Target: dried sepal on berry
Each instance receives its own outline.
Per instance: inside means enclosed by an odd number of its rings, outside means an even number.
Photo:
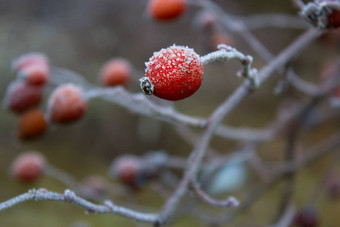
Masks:
[[[51,95],[48,102],[48,109],[47,114],[49,119],[57,123],[69,123],[77,120],[81,118],[85,113],[88,105],[87,101],[84,97],[82,88],[72,84],[66,84],[58,87]]]
[[[307,4],[305,6],[302,10],[300,14],[310,23],[316,26],[323,28],[338,28],[340,25],[340,1],[338,0],[315,0],[314,2],[310,2]]]
[[[174,45],[154,53],[153,55],[146,64],[146,76],[140,80],[141,89],[149,96],[153,86],[153,94],[160,98],[173,101],[180,100],[190,96],[196,92],[202,83],[203,77],[203,65],[198,54],[193,49],[183,46],[178,46]]]

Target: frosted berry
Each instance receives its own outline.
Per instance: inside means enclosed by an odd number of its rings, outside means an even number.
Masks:
[[[37,64],[35,65],[30,65],[26,67],[25,67],[18,72],[18,76],[24,79],[27,83],[35,85],[44,85],[48,82],[49,78],[49,67],[45,65]]]
[[[105,64],[101,70],[100,75],[100,79],[103,85],[108,86],[125,85],[130,81],[132,74],[131,64],[126,59],[122,58],[114,58],[109,61]]]
[[[20,113],[29,109],[35,107],[39,105],[42,99],[42,90],[40,86],[33,85],[23,82],[25,81],[20,81],[16,80],[18,81],[13,81],[8,87],[6,93],[4,102],[7,107],[14,112],[19,113]]]
[[[45,118],[43,112],[37,109],[31,109],[33,110],[29,110],[21,115],[19,121],[17,132],[18,138],[24,140],[24,139],[28,139],[35,138],[43,134],[46,130],[48,125]]]
[[[27,183],[36,181],[43,173],[45,168],[46,164],[45,158],[39,153],[35,152],[26,152],[21,154],[20,154],[13,162],[11,166],[11,173],[18,181],[25,182]]]
[[[162,21],[170,20],[174,19],[178,17],[185,11],[186,7],[186,0],[149,0],[148,5],[148,12],[152,18]]]
[[[141,186],[144,182],[142,163],[142,162],[139,157],[132,155],[122,155],[114,160],[111,165],[110,169],[110,173],[111,175],[122,183],[131,188],[136,189]]]
[[[174,101],[183,99],[190,96],[196,92],[200,86],[203,78],[203,65],[198,54],[195,53],[193,49],[187,47],[174,45],[172,46],[161,50],[153,55],[146,64],[146,75],[140,81],[141,88],[145,94],[149,95],[152,94],[160,98]]]
[[[87,101],[83,96],[83,90],[79,87],[75,85],[71,84],[66,84],[58,87],[51,95],[48,102],[48,116],[51,121],[58,123],[67,123],[75,121],[79,119],[84,115],[86,111],[88,106]]]
[[[13,60],[12,65],[12,69],[14,72],[18,72],[27,67],[33,65],[46,66],[50,65],[49,64],[48,58],[43,54],[39,53],[27,53]]]
[[[313,207],[309,206],[297,212],[294,218],[293,222],[296,226],[301,227],[315,227],[319,226],[319,218],[317,210]]]

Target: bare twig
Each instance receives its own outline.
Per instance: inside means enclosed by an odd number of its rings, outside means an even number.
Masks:
[[[57,201],[61,201],[75,204],[76,205],[85,209],[88,214],[95,213],[110,213],[115,214],[126,217],[130,219],[142,222],[151,223],[155,223],[158,218],[157,214],[137,212],[130,209],[115,205],[110,201],[105,201],[103,205],[98,205],[90,202],[78,196],[73,192],[67,189],[63,194],[58,193],[49,191],[42,188],[37,190],[33,189],[27,192],[4,202],[0,203],[0,211],[7,209],[17,204],[22,203],[29,200],[33,200],[38,201],[38,200]]]
[[[223,200],[217,200],[211,197],[200,188],[197,184],[198,183],[193,183],[192,182],[191,187],[197,196],[199,198],[203,201],[213,206],[218,207],[231,207],[233,208],[239,206],[239,201],[234,197],[228,197],[227,199]]]

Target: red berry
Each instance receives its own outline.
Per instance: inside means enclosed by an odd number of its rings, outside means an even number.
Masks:
[[[122,183],[130,187],[135,189],[139,187],[143,182],[142,164],[141,160],[137,156],[131,155],[122,155],[113,161],[110,171],[111,175],[117,179]]]
[[[18,73],[19,77],[21,77],[25,79],[27,83],[35,85],[43,85],[47,83],[49,79],[49,67],[45,65],[39,64],[32,65],[34,64],[30,65],[28,65],[28,66],[21,69]]]
[[[48,101],[48,118],[57,123],[67,123],[75,121],[79,119],[84,115],[86,111],[88,106],[87,101],[83,96],[83,92],[81,88],[75,85],[71,84],[65,84],[67,85],[62,85],[55,89]]]
[[[14,177],[19,181],[28,183],[36,180],[42,175],[45,168],[46,163],[45,159],[40,153],[34,152],[26,152],[21,154],[13,161],[13,162],[11,166],[11,172]]]
[[[20,113],[31,108],[38,106],[41,101],[42,97],[42,90],[40,86],[32,85],[28,84],[23,81],[13,81],[9,86],[6,93],[5,100],[5,104],[8,108],[14,112],[19,113]]]
[[[178,17],[185,11],[186,7],[186,0],[149,0],[148,5],[148,11],[151,17],[157,20],[163,21],[166,20],[170,20],[174,19]]]
[[[48,66],[49,64],[48,58],[43,54],[39,53],[28,53],[19,57],[12,62],[12,68],[14,72],[17,72],[31,65],[39,65]]]
[[[161,49],[159,52],[155,52],[146,65],[146,76],[140,80],[142,90],[147,94],[152,94],[152,89],[154,95],[161,98],[174,101],[183,99],[190,96],[197,91],[201,84],[203,77],[203,65],[198,54],[195,53],[194,50],[187,47],[174,45],[165,49]],[[152,84],[153,88],[152,87],[148,93],[146,84],[149,82]]]
[[[334,9],[328,16],[328,26],[333,28],[337,28],[340,27],[340,11]]]
[[[48,126],[45,118],[43,113],[39,110],[37,109],[33,109],[26,112],[20,116],[17,132],[19,138],[24,140],[25,139],[29,139],[37,137],[41,135],[46,131],[47,127]]]
[[[105,64],[101,70],[100,74],[100,78],[103,85],[107,86],[126,85],[129,81],[130,80],[132,75],[132,71],[130,63],[126,59],[122,58],[114,58],[109,61]]]
[[[319,219],[317,210],[313,207],[307,207],[297,212],[294,218],[294,223],[296,226],[303,227],[315,227],[319,226]]]

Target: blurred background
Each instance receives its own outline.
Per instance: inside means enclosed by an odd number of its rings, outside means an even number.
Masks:
[[[198,54],[203,55],[214,50],[214,42],[207,32],[196,27],[194,19],[199,9],[194,6],[189,6],[184,15],[174,21],[160,22],[153,20],[146,11],[147,1],[117,0],[0,0],[0,99],[4,97],[7,85],[15,78],[10,69],[11,61],[22,54],[34,51],[45,53],[49,58],[52,65],[67,68],[80,74],[93,84],[99,84],[98,76],[101,66],[112,57],[124,57],[132,63],[139,77],[143,76],[145,62],[152,56],[153,52],[173,44],[186,45],[194,49]],[[101,175],[114,185],[119,184],[107,176],[110,161],[122,154],[134,154],[141,155],[151,150],[163,150],[172,155],[187,157],[192,148],[176,131],[172,125],[132,113],[117,105],[98,99],[92,99],[89,105],[89,110],[81,121],[65,126],[52,126],[42,138],[28,141],[19,141],[16,136],[18,116],[3,108],[0,109],[0,202],[31,189],[42,187],[55,191],[61,192],[67,187],[56,180],[46,177],[33,184],[20,184],[8,175],[8,169],[13,159],[21,152],[31,150],[43,153],[51,164],[68,172],[80,181],[90,175]],[[0,213],[0,226],[22,227],[61,226],[83,227],[100,226],[135,226],[139,224],[115,215],[85,215],[83,210],[70,204],[55,202],[27,202]],[[238,62],[232,61],[226,64],[212,63],[205,67],[204,81],[201,88],[192,97],[175,103],[176,108],[181,112],[199,117],[207,117],[243,80],[235,76],[240,66]],[[304,101],[308,99],[291,88],[277,96],[272,93],[279,77],[274,77],[239,105],[224,122],[229,125],[256,128],[264,127],[275,118],[279,104],[288,97]],[[295,69],[302,77],[311,82],[317,82],[325,60],[333,58],[339,53],[339,42],[335,45],[327,45],[331,42],[327,39],[326,43],[321,40],[314,43],[298,57],[294,63]],[[242,16],[265,13],[282,13],[295,15],[297,11],[289,1],[247,0],[240,1],[224,0],[215,0],[226,12]],[[242,217],[249,223],[238,226],[261,226],[272,221],[280,196],[280,184],[263,197]],[[253,32],[273,54],[278,54],[303,31],[297,29],[261,28]],[[304,206],[309,199],[308,189],[316,186],[325,172],[330,160],[325,158],[299,174],[296,194],[298,203]],[[125,203],[128,197],[130,204],[157,209],[163,205],[162,197],[147,187],[126,197],[112,197],[113,201]],[[340,220],[337,214],[340,208],[340,202],[323,199],[317,205],[324,226],[335,226]],[[274,163],[283,159],[283,141],[275,141],[261,146],[260,154],[267,162]],[[332,121],[314,129],[310,136],[304,138],[306,143],[319,141],[326,138],[340,126],[339,121]],[[232,45],[243,52],[254,56],[254,67],[261,68],[266,63],[255,53],[236,35],[224,31]],[[214,137],[211,146],[226,155],[239,147],[236,142]],[[241,199],[247,193],[246,188],[258,179],[248,172],[246,182],[230,193]],[[188,216],[179,220],[174,226],[199,226],[199,221]],[[136,78],[127,88],[130,92],[141,92]]]

